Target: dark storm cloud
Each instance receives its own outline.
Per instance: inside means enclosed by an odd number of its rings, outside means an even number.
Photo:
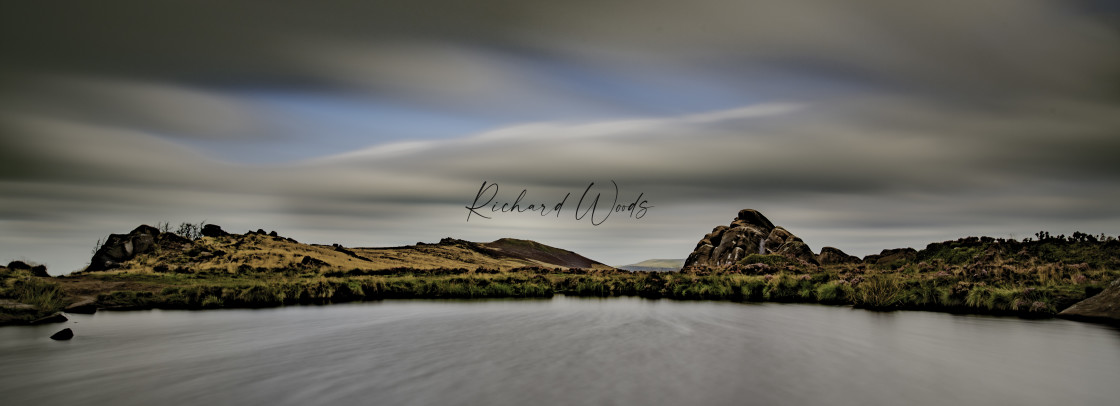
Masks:
[[[294,3],[271,4],[266,8],[202,2],[166,3],[155,9],[133,1],[69,5],[63,10],[36,3],[6,3],[3,21],[5,64],[20,69],[89,73],[208,86],[320,86],[381,92],[434,104],[456,103],[464,98],[504,100],[503,108],[526,102],[499,91],[522,86],[549,86],[529,71],[502,72],[503,61],[554,59],[594,68],[673,73],[692,68],[723,77],[747,90],[753,85],[751,78],[790,74],[794,77],[825,79],[967,99],[1027,93],[1107,95],[1117,89],[1100,86],[1102,75],[1115,77],[1116,33],[1100,20],[1084,16],[1074,2],[1004,1],[947,1],[912,4],[889,1],[795,1],[655,2],[604,1],[582,2],[429,1]],[[540,92],[537,97],[551,97],[552,92]]]

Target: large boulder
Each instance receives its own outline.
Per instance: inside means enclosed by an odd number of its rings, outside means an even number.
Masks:
[[[844,264],[853,264],[862,262],[860,258],[852,255],[849,255],[837,248],[831,247],[823,247],[820,254],[817,256],[818,261],[821,265]]]
[[[304,256],[300,262],[300,265],[310,268],[316,268],[328,266],[330,265],[326,262],[310,256]]]
[[[817,265],[817,257],[802,240],[783,228],[775,225],[757,210],[743,208],[728,226],[718,226],[700,240],[685,262],[684,268],[695,267],[722,267],[735,264],[744,257],[753,254],[775,254]]]
[[[105,242],[95,253],[86,271],[97,271],[117,268],[122,263],[133,258],[137,255],[148,252],[157,246],[156,239],[161,233],[157,228],[146,225],[141,225],[127,234],[111,234]]]
[[[192,241],[173,233],[161,233],[157,228],[146,225],[141,225],[127,234],[111,234],[100,248],[94,254],[89,265],[85,271],[97,271],[113,269],[120,267],[122,263],[142,254],[154,251],[158,248],[174,250],[185,250],[190,248]]]
[[[1060,312],[1058,315],[1060,317],[1079,320],[1103,322],[1115,324],[1120,324],[1120,279],[1114,281],[1103,291],[1093,296],[1079,302]]]

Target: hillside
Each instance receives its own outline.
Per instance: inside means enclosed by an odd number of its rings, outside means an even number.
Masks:
[[[1024,240],[977,237],[928,244],[924,249],[897,248],[858,258],[826,246],[816,255],[796,236],[752,210],[745,210],[728,226],[720,226],[702,238],[681,272],[633,272],[611,268],[572,252],[527,240],[507,239],[481,243],[445,238],[436,243],[384,248],[349,248],[337,245],[304,244],[263,230],[233,235],[212,224],[181,235],[142,225],[128,234],[112,234],[93,257],[87,270],[66,276],[50,278],[44,267],[16,261],[0,269],[0,325],[60,321],[55,312],[92,312],[98,309],[195,309],[272,306],[397,298],[463,298],[633,295],[654,298],[823,303],[881,309],[909,309],[1039,317],[1063,316],[1082,320],[1119,321],[1120,242],[1116,237],[1083,234],[1052,236],[1043,232]],[[680,260],[650,260],[633,265],[681,264]]]
[[[884,249],[881,253],[860,258],[848,255],[837,249],[826,247],[817,255],[800,239],[754,210],[743,209],[729,226],[718,226],[700,240],[682,272],[703,275],[747,275],[764,277],[766,284],[744,296],[752,300],[824,302],[885,309],[902,308],[963,312],[1032,315],[1052,315],[1102,291],[1120,276],[1120,241],[1116,237],[1081,233],[1054,236],[1040,231],[1035,237],[1022,240],[985,237],[969,237],[929,244],[923,249],[906,248]],[[1109,303],[1093,303],[1092,308],[1105,308]]]
[[[185,225],[176,232],[143,225],[126,234],[111,234],[97,250],[85,270],[61,277],[50,278],[45,268],[16,261],[6,267],[0,265],[0,325],[66,321],[58,312],[92,312],[99,308],[146,308],[156,306],[177,308],[251,307],[292,303],[318,303],[388,297],[510,297],[552,295],[551,284],[530,277],[534,274],[554,272],[576,275],[620,271],[570,251],[532,241],[505,238],[483,244],[446,237],[438,242],[383,248],[306,244],[261,229],[240,234],[229,233],[214,225]],[[436,284],[428,277],[458,278]]]
[[[661,272],[672,272],[679,271],[683,266],[686,260],[682,259],[649,259],[636,263],[617,267],[617,268],[632,271]]]
[[[524,267],[572,268],[610,268],[598,262],[569,251],[526,240],[502,239],[487,244],[447,238],[432,244],[420,243],[408,246],[380,248],[359,247],[349,248],[339,245],[306,244],[261,230],[239,234],[228,233],[216,226],[208,225],[205,234],[193,239],[141,225],[128,234],[113,234],[98,251],[85,272],[140,273],[144,272],[207,273],[221,272],[230,273],[269,270],[302,272],[309,270],[329,271],[380,270],[399,268],[424,269],[490,269],[503,270]]]

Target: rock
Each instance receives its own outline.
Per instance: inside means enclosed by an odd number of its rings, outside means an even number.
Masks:
[[[68,313],[85,314],[92,314],[96,312],[97,308],[95,299],[86,299],[74,303],[67,306],[64,311]]]
[[[50,336],[50,339],[55,340],[68,340],[73,339],[74,335],[73,331],[69,328],[64,328],[66,329],[61,330]]]
[[[208,237],[218,237],[227,236],[230,234],[224,231],[221,227],[215,224],[207,224],[202,228],[201,233],[202,235]]]
[[[329,264],[321,260],[308,256],[304,256],[300,263],[302,266],[309,267],[320,267],[329,265]]]
[[[45,265],[37,265],[30,268],[30,271],[33,276],[40,277],[50,277],[50,276]]]
[[[774,253],[776,253],[791,258],[801,260],[810,264],[819,264],[816,258],[816,254],[809,248],[809,246],[799,239],[797,240],[788,242],[779,250]]]
[[[1057,316],[1069,319],[1120,324],[1120,279],[1114,281],[1103,291],[1093,296],[1079,302],[1060,312]]]
[[[774,228],[773,223],[756,210],[750,209],[744,209],[739,211],[736,221],[741,221],[751,225],[755,225],[764,228],[770,229]]]
[[[138,255],[152,251],[157,245],[157,239],[161,233],[158,229],[147,225],[142,225],[125,235],[117,234],[111,234],[104,244],[95,253],[86,271],[96,271],[117,268],[122,263],[133,258]]]
[[[16,260],[17,261],[11,261],[7,266],[8,269],[15,270],[28,270],[33,276],[42,277],[51,277],[47,272],[46,266],[42,265],[35,265],[33,266],[25,262]]]
[[[914,261],[917,257],[917,251],[912,248],[899,248],[895,249],[885,249],[870,261],[867,259],[873,256],[865,257],[864,262],[873,264],[888,265],[903,261]]]
[[[39,325],[44,324],[65,322],[69,319],[60,313],[54,313],[54,314],[41,318],[32,321],[27,324],[32,325]]]
[[[818,261],[821,265],[840,264],[847,264],[860,263],[861,261],[859,257],[849,255],[839,249],[832,247],[822,247],[820,255],[817,256]]]
[[[156,239],[157,243],[161,249],[166,250],[185,251],[190,249],[193,245],[193,241],[174,233],[162,233]]]
[[[127,234],[111,234],[104,244],[97,250],[84,272],[106,270],[120,267],[122,263],[132,259],[139,255],[155,251],[158,249],[164,252],[171,251],[187,251],[194,245],[191,240],[170,232],[164,233],[153,227],[145,225],[141,225]]]
[[[277,232],[273,230],[268,233],[269,236],[273,237],[277,237],[279,236]]]
[[[775,226],[772,222],[759,212],[751,209],[745,209],[740,211],[729,226],[718,226],[700,240],[685,262],[684,268],[693,267],[722,267],[735,264],[741,259],[752,254],[776,254],[813,264],[818,264],[816,256],[803,241],[784,228]]]

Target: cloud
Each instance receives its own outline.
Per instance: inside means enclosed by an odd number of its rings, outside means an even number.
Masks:
[[[166,136],[209,139],[231,139],[261,137],[262,124],[255,122],[262,115],[254,106],[226,95],[167,83],[65,74],[48,74],[24,72],[1,72],[8,83],[0,94],[0,108],[11,114],[32,115],[100,125],[132,128]]]
[[[64,11],[34,3],[5,4],[0,17],[0,243],[0,257],[49,258],[54,272],[74,270],[86,260],[84,246],[108,232],[124,232],[141,222],[209,220],[233,231],[270,227],[297,238],[354,245],[394,245],[449,236],[479,240],[513,237],[543,240],[614,264],[650,257],[685,256],[700,235],[746,206],[757,208],[818,247],[831,244],[859,254],[975,233],[1029,233],[1039,228],[1101,232],[1120,225],[1116,209],[1120,118],[1115,80],[1120,61],[1116,13],[1080,2],[1001,0],[979,3],[960,0],[915,4],[878,0],[839,2],[825,0],[648,2],[639,9],[632,2],[430,1],[268,5],[268,10],[244,5],[163,4],[156,9],[137,2],[68,6]],[[616,180],[626,195],[644,193],[656,207],[646,219],[592,227],[571,218],[546,220],[512,216],[465,224],[465,205],[483,181],[500,182],[504,194],[527,189],[534,199],[547,200]]]
[[[625,234],[648,222],[672,235],[650,238],[675,240],[680,248],[741,207],[758,207],[806,237],[832,236],[831,228],[842,226],[854,230],[899,230],[907,228],[970,230],[977,224],[1005,226],[1026,218],[1111,219],[1117,216],[1107,202],[1119,197],[1109,186],[1117,169],[1065,161],[994,159],[1054,148],[1071,139],[1087,151],[1113,148],[1115,120],[1106,110],[1083,105],[1064,113],[1017,122],[1024,110],[1000,114],[945,111],[915,101],[875,99],[835,106],[760,105],[669,118],[629,119],[605,122],[528,124],[440,142],[394,144],[293,165],[245,166],[213,161],[196,152],[149,135],[61,123],[29,121],[22,131],[34,136],[7,146],[11,157],[36,155],[36,168],[60,168],[2,183],[9,217],[54,222],[74,220],[51,213],[80,212],[135,221],[138,212],[162,221],[189,213],[238,229],[287,224],[310,235],[348,240],[399,244],[456,234],[481,235],[501,230],[529,238],[534,230],[599,254],[604,248],[580,241],[578,235]],[[642,192],[656,207],[645,222],[624,221],[600,231],[574,221],[507,216],[493,221],[466,223],[464,208],[482,180],[501,183],[505,201],[524,188],[531,198],[551,202],[566,193],[579,194],[588,183],[616,181],[623,187],[623,200]],[[846,241],[812,241],[814,246],[856,244]],[[627,244],[640,252],[642,237]],[[715,205],[714,214],[698,208]],[[892,123],[885,129],[868,123]],[[1046,137],[1061,131],[1067,138]],[[823,219],[809,213],[829,213]]]

